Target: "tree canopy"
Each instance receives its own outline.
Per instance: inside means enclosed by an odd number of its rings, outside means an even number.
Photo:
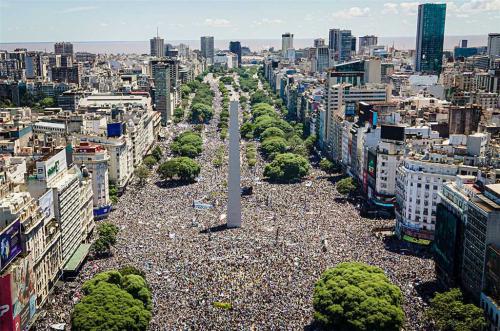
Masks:
[[[264,155],[267,157],[272,159],[277,154],[284,153],[288,147],[287,142],[284,138],[277,136],[271,136],[264,140],[261,145],[261,149]]]
[[[277,181],[290,181],[297,180],[307,175],[309,171],[310,167],[309,162],[302,156],[291,153],[278,154],[270,164],[266,165],[264,172],[264,176],[269,177],[270,180]]]
[[[354,193],[356,189],[356,186],[353,179],[351,177],[347,177],[337,182],[336,187],[337,191],[341,194],[346,195]]]
[[[119,229],[116,225],[108,222],[103,222],[98,225],[97,230],[98,237],[97,238],[92,245],[92,250],[97,256],[101,256],[108,255],[112,246],[116,244],[117,236]]]
[[[163,180],[177,179],[183,182],[192,182],[199,174],[201,169],[199,164],[191,158],[185,157],[177,157],[172,159],[165,162],[158,167],[158,173]]]
[[[151,292],[145,280],[142,276],[135,273],[131,273],[121,274],[119,271],[113,270],[98,274],[83,284],[82,289],[85,295],[81,301],[75,305],[71,318],[72,330],[80,331],[101,330],[128,330],[139,331],[146,330],[151,319],[152,301]]]
[[[427,316],[434,321],[437,330],[442,331],[482,331],[486,324],[482,309],[481,309],[473,304],[465,304],[460,290],[456,288],[443,293],[437,293],[431,301],[430,307],[427,311]]]
[[[314,319],[329,329],[356,331],[369,331],[374,330],[383,331],[400,330],[404,322],[404,313],[401,307],[402,297],[400,289],[391,283],[380,268],[357,262],[341,263],[336,266],[325,271],[314,286],[313,305],[315,310]]]
[[[264,130],[264,131],[261,135],[261,139],[264,140],[271,137],[278,137],[285,138],[285,133],[279,128],[275,127],[271,127]]]
[[[173,153],[177,155],[184,156],[192,158],[196,157],[201,154],[202,150],[203,150],[202,146],[203,142],[201,136],[198,132],[189,131],[185,131],[174,138],[174,139],[170,147]]]
[[[211,106],[201,103],[196,103],[191,106],[191,122],[194,123],[208,123],[211,119],[213,115],[213,111]]]

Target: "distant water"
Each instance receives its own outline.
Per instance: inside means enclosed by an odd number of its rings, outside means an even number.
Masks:
[[[75,52],[84,51],[93,53],[118,54],[142,54],[149,53],[149,40],[143,41],[101,41],[73,42]],[[469,47],[480,46],[486,46],[487,42],[487,35],[472,35],[468,36],[446,36],[444,44],[445,50],[451,50],[463,39],[467,39]],[[0,49],[5,50],[12,51],[17,48],[27,48],[28,50],[49,51],[53,51],[53,46],[54,42],[22,42],[18,43],[0,43]],[[253,51],[257,51],[270,48],[270,47],[281,48],[281,39],[241,39],[242,46],[248,46]],[[379,37],[379,44],[389,46],[394,45],[398,49],[415,49],[415,37]],[[167,40],[166,42],[175,45],[182,43],[189,45],[193,49],[199,49],[200,45],[199,40]],[[308,39],[294,39],[294,48],[300,48],[309,47],[313,45],[313,38]],[[220,49],[228,49],[229,40],[219,40],[215,39],[215,48]]]

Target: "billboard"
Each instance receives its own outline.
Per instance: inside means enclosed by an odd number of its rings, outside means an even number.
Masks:
[[[47,181],[53,178],[57,174],[67,169],[66,154],[66,149],[63,149],[48,159],[44,161],[36,161],[37,175],[37,179]]]
[[[404,135],[405,129],[403,126],[391,125],[381,125],[381,139],[393,140],[400,141],[404,141]]]
[[[2,270],[14,259],[22,252],[21,231],[20,220],[18,219],[11,224],[0,233],[0,271]]]
[[[50,189],[48,191],[39,198],[39,205],[43,214],[45,219],[51,219],[55,217],[54,206],[54,200],[53,191],[54,190]]]
[[[377,157],[377,154],[372,151],[370,151],[368,152],[367,171],[368,175],[374,179],[376,178]]]
[[[356,103],[354,102],[345,102],[345,116],[355,116],[356,114]]]
[[[0,331],[19,331],[27,329],[27,325],[36,312],[36,305],[35,282],[32,260],[30,254],[28,256],[19,260],[10,269],[7,273],[0,277]]]

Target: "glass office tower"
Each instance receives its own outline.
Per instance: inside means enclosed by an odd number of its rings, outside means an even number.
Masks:
[[[446,4],[440,4],[428,3],[419,5],[418,14],[416,48],[416,54],[415,69],[417,72],[434,73],[440,73],[442,65],[443,46],[444,38],[445,19],[446,11]]]

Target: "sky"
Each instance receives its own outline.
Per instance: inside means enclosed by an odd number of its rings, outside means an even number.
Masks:
[[[367,0],[363,1],[349,0],[207,0],[200,1],[182,0],[91,0],[84,1],[71,0],[0,0],[0,42],[38,42],[63,40],[68,41],[125,41],[146,40],[155,35],[158,27],[160,36],[168,40],[188,40],[197,39],[202,35],[212,35],[219,39],[280,39],[282,32],[293,32],[296,38],[327,38],[329,28],[343,28],[352,30],[353,35],[373,34],[384,37],[415,36],[416,31],[416,14],[418,4],[427,1]],[[500,32],[500,0],[457,0],[447,2],[446,35],[485,35],[491,32]]]

